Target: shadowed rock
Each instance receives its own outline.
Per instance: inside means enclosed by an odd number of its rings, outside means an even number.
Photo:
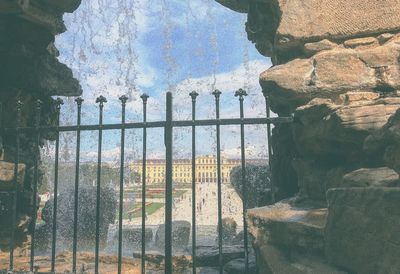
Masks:
[[[96,223],[96,187],[84,185],[81,185],[79,189],[78,210],[78,246],[82,249],[90,248],[94,247],[96,235],[95,231]],[[71,247],[72,243],[74,216],[74,187],[66,188],[58,197],[57,212],[57,241],[62,246]],[[100,230],[100,247],[105,248],[109,225],[115,222],[117,202],[114,191],[107,187],[102,187],[100,199],[100,214],[99,218]],[[49,228],[42,228],[52,232],[53,210],[54,199],[50,199],[43,209],[43,219]]]
[[[179,250],[184,250],[187,248],[189,241],[191,225],[189,222],[185,221],[173,221],[172,224],[172,249],[176,251]],[[155,240],[155,246],[160,249],[164,249],[165,245],[165,224],[161,224],[158,228],[156,233]]]

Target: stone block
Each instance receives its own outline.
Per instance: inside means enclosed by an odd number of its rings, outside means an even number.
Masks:
[[[400,209],[399,205],[400,197],[400,188],[339,188],[329,190],[327,194],[329,209],[328,219],[326,227],[326,254],[328,261],[353,273],[374,274],[379,273],[396,274],[400,268],[400,263],[399,259],[400,253],[400,228],[398,224],[400,223]]]
[[[288,248],[319,252],[324,249],[324,226],[325,226],[327,210],[317,204],[309,203],[294,205],[292,200],[285,200],[270,206],[252,209],[248,210],[249,226],[249,231],[257,240],[261,235],[265,235],[265,242],[277,246],[282,246]]]
[[[287,0],[267,0],[266,2],[275,7],[273,16],[280,16],[279,25],[276,32],[277,36],[277,44],[278,48],[290,49],[302,43],[309,41],[321,40],[326,38],[343,40],[355,37],[366,36],[373,34],[398,31],[400,27],[400,6],[397,0],[366,1],[360,0],[354,0],[350,1],[344,0],[305,0],[301,1]]]
[[[386,167],[380,168],[364,168],[356,170],[345,175],[341,184],[341,187],[400,187],[400,181],[399,174],[395,172],[395,171],[391,169]]]
[[[321,51],[307,59],[295,59],[283,64],[275,66],[260,74],[260,82],[263,88],[263,91],[269,95],[271,102],[271,107],[276,113],[288,112],[292,112],[298,107],[308,103],[315,98],[327,98],[335,100],[341,95],[350,92],[358,91],[389,92],[400,89],[400,75],[398,69],[398,56],[400,52],[400,47],[397,36],[382,46],[378,45],[368,48],[361,47],[356,49],[339,47],[328,50]]]

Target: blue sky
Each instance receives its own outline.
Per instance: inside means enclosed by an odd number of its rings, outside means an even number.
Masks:
[[[187,119],[190,115],[190,99],[187,94],[194,89],[200,94],[198,108],[199,118],[211,118],[214,114],[213,98],[209,95],[215,87],[223,91],[222,102],[222,117],[238,117],[238,101],[232,96],[235,90],[242,87],[248,90],[250,96],[246,100],[246,116],[261,117],[265,115],[265,107],[258,82],[258,74],[270,66],[270,60],[260,55],[248,40],[244,28],[246,16],[227,9],[212,0],[94,0],[83,1],[77,12],[64,16],[68,31],[56,38],[56,45],[60,52],[60,60],[72,68],[75,76],[81,82],[84,92],[84,123],[96,122],[97,109],[94,105],[95,98],[101,94],[107,97],[108,101],[105,110],[105,122],[118,122],[120,118],[119,95],[126,94],[130,98],[128,105],[128,120],[140,120],[142,108],[140,96],[144,91],[151,96],[148,107],[150,120],[164,119],[165,113],[165,91],[171,91],[174,95],[175,119]],[[265,133],[261,130],[251,130],[252,138],[249,142],[248,150],[254,150],[255,154],[265,151]],[[113,133],[105,144],[105,149],[111,155],[118,154],[118,133]],[[237,151],[237,140],[232,140],[238,129],[227,129],[225,151]],[[68,111],[63,117],[64,123],[73,123],[75,107],[70,98],[65,107]],[[154,158],[162,154],[162,146],[159,138],[154,138]],[[204,142],[213,142],[212,129],[205,129],[202,134]],[[182,132],[176,142],[188,143],[187,132]],[[95,146],[94,142],[86,141],[87,152],[89,155]],[[205,154],[210,153],[205,149],[199,153]],[[181,158],[186,156],[187,152],[182,152]]]

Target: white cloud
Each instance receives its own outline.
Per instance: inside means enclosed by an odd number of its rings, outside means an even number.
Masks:
[[[199,114],[207,114],[205,117],[212,118],[214,106],[214,98],[211,94],[214,89],[218,89],[222,92],[221,99],[221,117],[237,117],[239,108],[238,99],[234,97],[234,92],[240,88],[246,89],[248,95],[245,100],[246,115],[254,117],[264,115],[265,111],[265,102],[262,95],[261,88],[259,84],[259,74],[271,66],[270,60],[254,60],[240,65],[231,71],[203,77],[186,79],[177,85],[174,92],[174,106],[177,110],[178,118],[188,117],[190,114],[190,97],[187,95],[193,90],[199,93],[198,102],[198,110]]]

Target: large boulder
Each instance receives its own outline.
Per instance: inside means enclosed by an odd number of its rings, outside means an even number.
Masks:
[[[398,259],[400,255],[400,239],[399,235],[400,211],[399,203],[400,197],[400,188],[375,188],[342,188],[332,189],[328,191],[327,196],[329,207],[328,219],[325,232],[326,234],[326,254],[329,261],[338,266],[346,269],[353,273],[363,273],[367,274],[384,273],[397,273],[400,268],[400,262]]]
[[[172,224],[172,246],[173,250],[177,251],[181,251],[186,249],[189,243],[189,239],[191,231],[191,224],[187,221],[173,221]],[[155,246],[159,249],[163,250],[165,246],[165,224],[161,224],[158,228],[156,233],[155,240]]]
[[[386,92],[400,89],[400,79],[398,69],[398,57],[400,53],[400,36],[397,35],[382,45],[378,43],[369,45],[366,47],[345,48],[344,46],[318,52],[313,56],[307,59],[295,59],[287,63],[275,66],[262,73],[260,77],[260,81],[264,91],[270,96],[272,109],[278,113],[286,111],[292,112],[298,107],[307,103],[315,98],[338,98],[340,95],[350,91],[382,91]]]
[[[18,89],[35,93],[41,96],[78,96],[82,94],[82,89],[77,79],[75,79],[70,68],[58,61],[56,57],[45,51],[40,53],[36,52],[34,48],[24,46],[22,47],[16,47],[5,52],[0,52],[0,56],[3,61],[0,70],[0,90],[5,90],[11,88]]]
[[[324,230],[326,222],[327,209],[315,202],[305,201],[300,202],[295,199],[288,199],[270,206],[248,210],[249,226],[249,230],[255,239],[253,243],[256,253],[258,269],[266,274],[281,273],[294,273],[298,274],[315,273],[329,273],[334,274],[343,273],[334,267],[327,265],[322,255],[324,248]]]
[[[255,248],[260,248],[264,245],[271,245],[282,246],[288,249],[298,249],[317,252],[323,251],[324,243],[324,229],[326,221],[327,210],[320,203],[308,202],[297,203],[295,199],[288,199],[269,206],[252,209],[248,210],[249,230],[255,238]]]
[[[90,248],[94,246],[96,237],[95,229],[96,227],[96,187],[85,185],[80,185],[79,189],[78,208],[78,224],[77,228],[78,236],[78,244],[79,248]],[[57,242],[68,247],[72,245],[73,228],[74,220],[74,187],[70,186],[59,193],[57,204]],[[102,249],[106,246],[109,225],[114,223],[116,215],[117,202],[115,192],[107,186],[101,187],[100,204],[100,214],[99,218],[100,234],[100,245]],[[52,197],[45,205],[42,211],[43,220],[50,229],[43,229],[46,231],[52,231],[54,199]]]
[[[222,238],[223,244],[231,244],[234,240],[237,234],[237,225],[236,221],[232,218],[223,218],[222,221]],[[216,240],[217,242],[218,240],[218,236]],[[218,230],[217,228],[217,232],[218,234]]]
[[[126,249],[133,250],[140,250],[142,245],[142,229],[140,228],[130,227],[124,226],[121,231],[122,235],[122,244],[123,244],[125,251]],[[153,237],[153,230],[150,228],[146,228],[145,231],[145,245],[149,247],[152,243]],[[112,246],[116,246],[118,245],[119,235],[119,231],[117,230],[113,236],[111,244]]]
[[[245,199],[246,204],[247,208],[253,208],[259,206],[263,206],[271,203],[271,188],[269,167],[266,165],[256,165],[248,164],[245,171],[246,175],[246,188],[247,190],[246,197],[243,191],[242,174],[242,167],[236,167],[231,170],[230,177],[230,181],[236,191],[241,199]]]
[[[219,266],[219,246],[197,246],[196,253],[196,259],[197,257],[196,263],[200,266],[206,266],[215,267]],[[233,260],[244,257],[244,249],[243,244],[239,246],[223,246],[223,265]]]
[[[363,168],[352,172],[345,175],[342,180],[341,187],[400,187],[400,181],[399,174],[395,172],[395,171],[391,169],[386,167],[380,168]]]
[[[231,261],[224,265],[223,270],[224,268],[225,273],[234,274],[256,274],[257,272],[257,268],[255,258],[256,257],[253,256],[249,257],[248,267],[248,271],[246,273],[245,266],[245,259],[243,258],[239,258]]]
[[[362,163],[364,157],[363,144],[368,135],[384,126],[390,117],[400,106],[400,97],[386,97],[380,98],[368,97],[368,92],[364,98],[358,96],[359,100],[342,101],[338,103],[333,100],[316,98],[306,105],[298,108],[295,114],[295,120],[293,125],[294,131],[294,139],[296,143],[299,154],[311,158],[326,158],[339,160],[346,163]],[[346,93],[347,96],[351,96],[355,93]]]
[[[280,47],[289,49],[297,44],[309,41],[321,40],[325,38],[344,40],[350,37],[374,34],[378,32],[384,32],[397,31],[399,27],[399,18],[400,7],[396,0],[383,0],[378,2],[357,0],[350,1],[342,0],[305,0],[300,2],[291,0],[272,0],[271,3],[279,3],[281,18],[279,26],[277,30],[277,42]],[[385,18],[381,21],[379,18]]]

